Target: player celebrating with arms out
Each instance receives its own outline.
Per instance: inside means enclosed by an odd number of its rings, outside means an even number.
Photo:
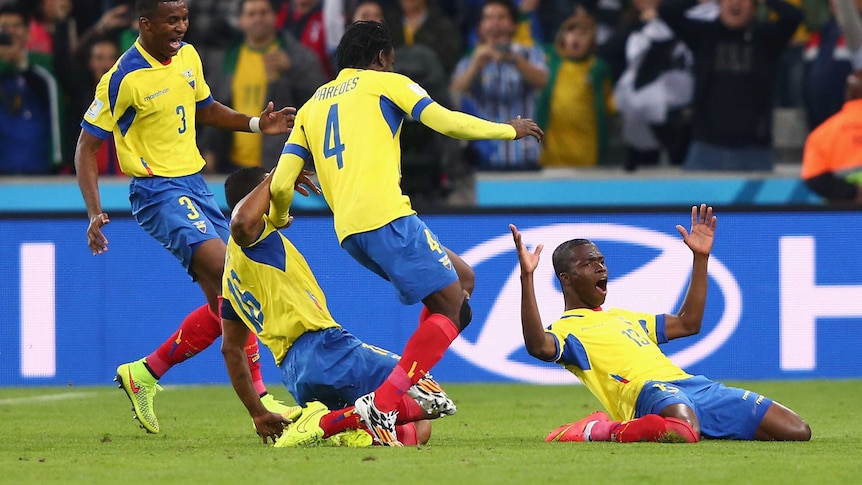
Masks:
[[[176,332],[147,358],[118,366],[117,379],[132,402],[136,417],[148,432],[157,434],[161,430],[152,406],[158,380],[168,369],[208,347],[221,333],[218,302],[229,226],[200,172],[205,164],[196,145],[196,122],[232,131],[261,132],[271,135],[288,134],[294,121],[294,107],[274,111],[271,101],[260,117],[249,117],[214,101],[204,77],[200,57],[192,46],[182,41],[189,25],[187,0],[137,0],[135,7],[140,26],[140,37],[102,78],[96,89],[95,98],[84,117],[75,155],[77,177],[90,220],[87,235],[89,247],[95,256],[108,250],[108,241],[101,229],[111,220],[101,207],[96,155],[105,139],[115,144],[122,172],[132,177],[129,196],[134,217],[140,226],[174,255],[203,290],[208,303],[189,314]],[[255,371],[256,388],[272,410],[286,409],[265,392],[257,360],[257,342],[252,334],[248,343],[248,354]]]
[[[518,118],[507,123],[495,123],[444,108],[432,100],[422,87],[407,77],[393,72],[394,50],[386,25],[371,21],[359,21],[347,28],[336,50],[339,73],[336,79],[322,86],[298,112],[296,126],[286,144],[272,183],[273,211],[270,215],[277,227],[286,223],[295,180],[308,157],[313,158],[323,194],[334,215],[334,225],[340,243],[360,264],[393,283],[402,303],[409,305],[422,301],[424,305],[418,327],[407,343],[399,363],[381,386],[356,401],[356,409],[379,443],[398,447],[394,426],[398,418],[396,408],[402,394],[419,381],[442,357],[449,345],[470,322],[471,312],[468,300],[474,285],[474,272],[458,255],[443,246],[434,234],[416,214],[400,187],[400,131],[406,115],[445,135],[463,139],[518,139],[529,135],[541,140],[543,133],[533,121]]]
[[[692,207],[690,232],[680,225],[675,226],[694,255],[692,274],[687,293],[677,314],[654,315],[617,309],[601,310],[607,294],[608,273],[603,255],[595,244],[585,239],[574,239],[563,243],[555,249],[552,259],[554,269],[563,291],[565,309],[562,318],[544,330],[538,309],[533,280],[543,246],[539,244],[533,253],[528,251],[517,228],[510,224],[520,263],[522,292],[521,316],[524,340],[529,354],[541,360],[557,362],[578,377],[610,413],[596,412],[576,422],[561,426],[546,437],[546,441],[676,441],[697,442],[701,437],[717,439],[808,441],[812,435],[808,424],[795,412],[770,399],[743,389],[726,387],[705,377],[689,375],[666,357],[658,345],[674,339],[696,334],[700,331],[707,293],[707,267],[717,221],[710,206]]]

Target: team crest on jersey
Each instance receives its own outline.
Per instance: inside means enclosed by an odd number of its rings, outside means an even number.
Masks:
[[[449,254],[444,254],[438,261],[448,270],[452,270],[452,266],[451,261],[448,255]]]
[[[187,80],[188,83],[192,89],[195,89],[196,84],[195,82],[193,70],[192,68],[189,69],[183,72],[183,74]]]
[[[195,226],[201,233],[206,234],[207,232],[207,228],[206,221],[195,221],[194,224]]]

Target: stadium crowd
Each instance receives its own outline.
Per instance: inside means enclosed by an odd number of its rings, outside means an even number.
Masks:
[[[666,163],[690,170],[771,172],[774,168],[773,113],[776,106],[804,109],[809,131],[840,111],[845,101],[845,83],[859,59],[857,42],[845,43],[847,17],[861,8],[851,0],[835,0],[838,10],[827,0],[389,0],[188,0],[190,28],[183,40],[196,46],[215,96],[239,112],[255,115],[271,100],[278,106],[300,106],[319,85],[334,78],[334,50],[347,24],[356,19],[384,20],[392,30],[396,47],[395,69],[420,83],[440,104],[498,122],[520,116],[537,120],[547,135],[542,145],[530,137],[510,144],[491,141],[457,142],[410,120],[402,126],[402,188],[418,202],[442,200],[457,182],[477,171],[526,171],[552,167],[588,167],[619,164],[629,170]],[[134,0],[0,0],[0,175],[71,174],[78,128],[99,80],[137,37]],[[229,173],[242,166],[274,167],[284,139],[252,133],[230,133],[202,127],[197,135],[208,173]],[[100,175],[120,174],[112,143],[104,144],[98,156]],[[608,146],[611,139],[622,140],[625,160],[609,159]]]

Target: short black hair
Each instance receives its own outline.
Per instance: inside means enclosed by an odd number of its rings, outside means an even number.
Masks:
[[[11,2],[4,4],[0,3],[0,15],[16,15],[22,18],[24,25],[29,28],[29,25],[32,18],[28,9],[23,6],[20,2]]]
[[[224,187],[226,200],[230,211],[233,211],[234,207],[259,184],[264,180],[268,172],[266,168],[259,166],[242,168],[230,174],[225,181]]]
[[[552,257],[552,261],[555,273],[558,278],[561,273],[569,272],[571,268],[571,264],[573,255],[573,249],[576,247],[588,244],[593,244],[593,242],[587,239],[573,239],[560,244],[554,251]]]
[[[520,13],[518,9],[512,1],[506,0],[485,0],[482,5],[482,11],[484,11],[485,6],[490,5],[499,5],[506,8],[512,21],[517,25]]]
[[[374,21],[358,21],[348,25],[336,49],[335,56],[338,70],[346,68],[354,68],[365,69],[371,65],[381,51],[388,53],[394,50],[392,39],[389,31],[385,24]]]
[[[183,1],[187,0],[136,0],[135,5],[135,12],[138,17],[142,17],[151,18],[155,16],[158,10],[158,5],[161,3],[169,3]]]

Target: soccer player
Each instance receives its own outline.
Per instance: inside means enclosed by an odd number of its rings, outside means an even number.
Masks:
[[[333,318],[327,308],[325,296],[304,258],[267,215],[270,207],[270,186],[272,179],[261,166],[239,169],[228,177],[224,185],[227,201],[232,211],[223,286],[222,318],[223,332],[222,350],[233,387],[253,418],[258,433],[265,443],[269,437],[279,446],[295,446],[312,443],[360,426],[359,417],[351,407],[327,413],[326,408],[345,408],[359,397],[380,385],[396,366],[398,357],[387,351],[364,343],[342,328]],[[244,348],[250,332],[257,335],[272,352],[282,372],[283,381],[297,403],[310,403],[302,417],[309,421],[313,415],[320,421],[309,422],[310,426],[292,426],[291,434],[276,442],[287,422],[283,414],[269,412],[262,406],[252,382],[245,356]],[[454,414],[455,405],[431,377],[427,375],[402,396],[398,404],[400,423],[396,428],[398,440],[404,444],[425,444],[430,436],[431,426],[427,419]],[[361,432],[370,445],[372,440],[368,433]]]
[[[701,437],[715,439],[808,441],[812,435],[809,425],[792,410],[766,397],[744,389],[726,387],[703,376],[692,376],[671,362],[657,346],[667,341],[696,334],[700,330],[707,294],[707,265],[717,221],[712,209],[703,204],[692,208],[690,232],[680,225],[675,226],[694,255],[693,268],[687,293],[677,314],[654,315],[617,309],[601,310],[607,294],[608,272],[603,255],[594,243],[585,239],[574,239],[557,246],[552,258],[554,269],[563,291],[565,310],[561,318],[544,330],[535,297],[533,277],[543,246],[539,244],[532,253],[527,250],[517,227],[510,225],[520,262],[522,293],[521,315],[524,340],[529,354],[541,360],[557,362],[578,377],[609,412],[596,412],[578,421],[561,426],[546,437],[545,441],[674,441],[697,442]]]
[[[136,417],[149,433],[159,433],[160,427],[152,406],[157,381],[168,369],[207,348],[221,333],[218,310],[228,224],[200,172],[205,163],[196,146],[196,122],[232,131],[261,132],[272,135],[289,133],[294,119],[294,107],[274,111],[271,102],[259,117],[249,117],[214,101],[204,77],[200,57],[192,46],[182,41],[189,24],[186,0],[137,0],[135,7],[140,26],[140,37],[102,78],[96,89],[95,98],[84,116],[75,156],[78,181],[90,220],[87,232],[88,245],[95,256],[108,250],[108,241],[102,229],[111,219],[102,209],[98,188],[98,168],[96,155],[104,141],[112,136],[122,171],[131,177],[130,194],[133,215],[141,227],[174,255],[203,290],[207,303],[190,313],[171,337],[146,358],[120,365],[117,370],[117,379],[131,401]],[[287,409],[267,394],[260,375],[256,338],[251,336],[248,343],[249,359],[254,360],[255,387],[271,409]]]
[[[443,134],[462,139],[515,139],[532,136],[540,140],[544,134],[532,120],[518,118],[507,123],[494,123],[444,108],[432,100],[421,86],[405,76],[392,72],[395,55],[390,35],[384,24],[372,21],[359,21],[348,26],[336,50],[339,73],[336,79],[322,86],[298,112],[296,126],[284,147],[272,184],[273,210],[270,214],[276,227],[286,223],[295,179],[309,156],[313,158],[323,194],[334,215],[335,230],[342,247],[362,265],[394,284],[402,303],[409,305],[422,301],[424,305],[418,327],[407,343],[399,363],[381,386],[356,401],[356,409],[377,440],[385,445],[398,446],[394,426],[398,419],[396,407],[403,394],[432,368],[471,319],[469,300],[474,284],[474,272],[458,255],[443,246],[435,235],[416,214],[400,187],[400,131],[404,118],[408,116]]]

